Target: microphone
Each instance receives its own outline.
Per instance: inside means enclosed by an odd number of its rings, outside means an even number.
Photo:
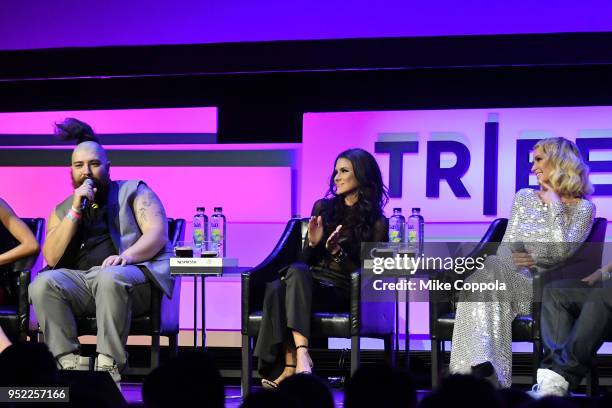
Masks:
[[[96,209],[98,208],[98,205],[94,202],[89,203],[91,202],[90,201],[87,197],[83,197],[81,204],[81,211],[86,210],[88,206],[89,207]],[[94,187],[94,183],[92,179],[88,178],[83,182],[88,184],[93,190]]]

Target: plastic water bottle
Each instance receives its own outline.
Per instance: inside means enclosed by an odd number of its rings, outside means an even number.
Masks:
[[[196,212],[193,218],[193,240],[195,248],[201,251],[202,249],[202,243],[207,240],[208,222],[208,218],[205,213],[205,207],[197,207]]]
[[[218,253],[220,257],[226,257],[226,217],[222,213],[222,207],[215,207],[214,212],[210,218],[210,240],[218,244]]]
[[[389,220],[389,243],[400,243],[404,241],[404,236],[405,218],[402,214],[402,208],[393,208],[393,216]]]
[[[409,245],[409,247],[415,248],[417,255],[422,255],[424,247],[424,218],[420,214],[420,208],[412,208],[412,215],[408,217],[406,224],[406,241]]]

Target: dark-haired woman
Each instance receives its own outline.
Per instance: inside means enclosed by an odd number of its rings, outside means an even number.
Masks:
[[[308,353],[311,313],[318,310],[333,311],[346,311],[349,307],[349,282],[351,273],[360,267],[360,250],[362,242],[386,242],[388,237],[388,223],[382,210],[387,201],[387,195],[378,165],[371,154],[361,149],[350,149],[338,155],[330,182],[327,197],[316,202],[308,225],[307,238],[301,254],[300,261],[280,271],[280,279],[267,284],[263,307],[262,322],[254,354],[259,358],[259,370],[263,377],[262,384],[265,388],[276,388],[282,380],[296,373],[311,373],[312,361]]]

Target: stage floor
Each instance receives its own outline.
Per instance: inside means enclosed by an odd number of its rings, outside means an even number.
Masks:
[[[122,383],[121,386],[123,395],[127,402],[132,406],[142,406],[143,402],[141,393],[142,383],[128,382]],[[239,408],[242,401],[240,394],[240,387],[237,385],[225,385],[225,408]],[[573,393],[571,398],[573,403],[580,407],[591,406],[591,401],[586,395]],[[344,396],[343,389],[331,388],[336,407],[343,407]],[[432,391],[429,390],[417,390],[417,401],[419,402]],[[262,389],[259,387],[254,387],[252,391],[256,392]]]
[[[123,396],[129,404],[142,404],[142,393],[141,395],[142,384],[138,383],[122,383],[121,386]],[[226,397],[225,406],[227,408],[238,408],[242,402],[240,394],[240,387],[233,385],[225,385],[225,392]],[[337,389],[332,389],[332,391],[336,407],[343,407],[343,390]],[[255,387],[252,389],[256,392],[261,388]]]
[[[122,381],[121,386],[123,396],[129,404],[137,405],[142,404],[142,396],[141,391],[142,387],[142,383],[123,383]],[[240,387],[236,385],[226,385],[225,388],[225,408],[238,408],[242,402],[240,394]],[[342,389],[332,388],[332,392],[336,407],[343,407],[344,394]],[[417,400],[419,401],[431,391],[419,390],[417,393]],[[254,387],[252,391],[256,392],[262,389],[258,387]]]

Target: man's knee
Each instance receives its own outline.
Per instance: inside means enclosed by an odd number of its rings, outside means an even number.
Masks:
[[[93,286],[94,292],[97,292],[99,290],[106,292],[115,290],[119,289],[123,289],[128,285],[122,280],[121,266],[114,266],[110,267],[102,268],[98,270],[94,279]]]
[[[57,282],[57,272],[54,270],[50,270],[45,272],[39,273],[35,279],[29,284],[28,288],[28,292],[31,303],[39,302],[45,295],[49,294],[49,291],[55,289]]]
[[[551,282],[544,286],[542,301],[546,303],[558,303],[568,296],[568,292],[574,288],[568,288],[568,283],[562,280]]]

